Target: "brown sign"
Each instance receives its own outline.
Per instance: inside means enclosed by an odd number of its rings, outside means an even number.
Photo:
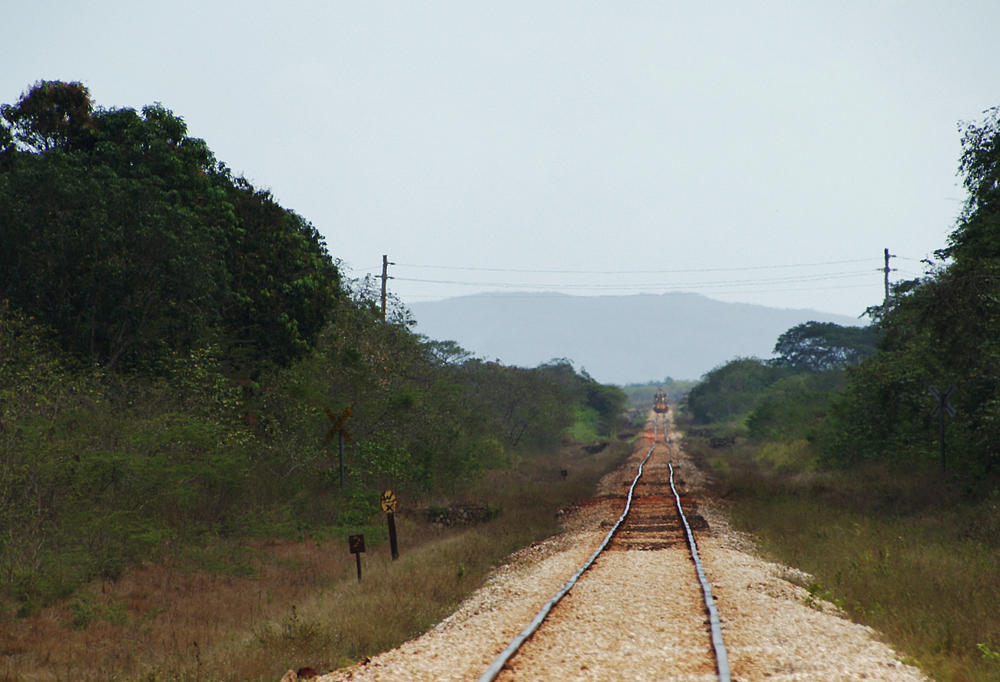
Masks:
[[[365,541],[363,535],[351,535],[348,539],[350,553],[355,554],[365,553]]]
[[[351,437],[345,426],[345,422],[352,413],[352,408],[348,407],[342,414],[338,416],[334,414],[330,408],[326,408],[325,412],[333,425],[325,438],[329,441],[333,439],[338,432],[342,432],[345,440],[350,440]]]

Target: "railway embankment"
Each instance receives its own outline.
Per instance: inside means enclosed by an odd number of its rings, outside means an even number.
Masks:
[[[564,532],[517,553],[452,615],[423,636],[361,664],[319,677],[320,682],[355,680],[476,680],[601,544],[618,518],[639,464],[649,454],[643,479],[635,488],[633,511],[607,548],[499,674],[497,680],[719,680],[704,598],[668,483],[672,463],[682,507],[687,514],[718,612],[733,680],[815,680],[866,679],[907,682],[926,679],[917,669],[907,665],[868,628],[848,621],[838,609],[801,586],[808,576],[760,558],[749,537],[733,530],[721,512],[708,504],[705,476],[684,452],[682,440],[667,422],[670,442],[655,442],[652,429],[646,432],[626,464],[603,478],[593,499],[564,516]]]

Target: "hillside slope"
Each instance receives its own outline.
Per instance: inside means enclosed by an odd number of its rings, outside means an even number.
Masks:
[[[802,309],[777,309],[764,306],[716,301],[699,294],[679,293],[581,297],[558,294],[505,293],[476,295],[410,305],[417,324],[416,331],[432,338],[453,340],[476,355],[522,366],[533,366],[556,357],[566,357],[600,381],[620,384],[646,381],[670,376],[677,379],[695,379],[716,366],[735,357],[749,356],[770,357],[777,336],[795,325],[812,320],[847,325],[864,324],[860,319]]]

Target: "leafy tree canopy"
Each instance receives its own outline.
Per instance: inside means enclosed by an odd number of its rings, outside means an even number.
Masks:
[[[37,152],[57,148],[68,150],[77,148],[92,140],[96,127],[92,117],[92,106],[87,88],[78,82],[66,83],[55,81],[40,81],[14,105],[0,105],[0,114],[7,123],[10,131],[9,141],[17,140],[24,148]]]
[[[159,104],[137,110],[95,108],[82,84],[40,81],[15,104],[0,108],[0,298],[47,323],[57,334],[62,346],[88,362],[112,369],[147,370],[174,351],[185,351],[211,342],[220,345],[232,369],[250,374],[270,365],[284,366],[310,348],[333,311],[339,292],[339,274],[315,227],[218,163],[205,141],[188,136],[184,121]]]
[[[972,123],[963,124],[963,152],[960,163],[960,171],[965,177],[963,183],[969,193],[957,229],[948,237],[949,246],[938,252],[939,256],[954,259],[956,264],[964,265],[1000,257],[1000,106],[988,111],[986,119],[980,124]]]
[[[885,333],[875,357],[848,371],[849,384],[831,419],[830,432],[838,434],[827,453],[833,461],[891,460],[908,463],[938,461],[937,423],[930,413],[934,403],[927,389],[932,385],[940,389],[956,386],[950,402],[958,411],[954,418],[949,417],[948,442],[954,469],[972,477],[983,476],[1000,465],[1000,122],[998,109],[991,109],[981,124],[964,124],[963,147],[960,168],[968,194],[966,207],[940,256],[951,260],[920,278],[894,286],[890,309],[874,309],[876,320]]]
[[[686,404],[696,422],[705,424],[740,416],[756,407],[763,398],[764,390],[791,373],[787,368],[774,366],[757,358],[738,358],[716,368],[704,375],[702,382],[691,389],[686,398]]]
[[[823,323],[811,321],[793,327],[779,336],[773,352],[780,356],[773,361],[775,365],[798,371],[816,372],[854,364],[875,354],[880,333],[878,327],[845,327],[832,323]]]

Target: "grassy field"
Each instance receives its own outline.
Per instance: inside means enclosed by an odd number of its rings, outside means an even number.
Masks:
[[[686,450],[715,477],[714,495],[728,510],[736,527],[755,536],[767,555],[815,576],[807,587],[812,595],[839,604],[852,619],[875,628],[907,660],[942,682],[984,682],[1000,678],[1000,490],[974,500],[930,465],[927,470],[872,468],[834,472],[817,470],[804,444],[753,445],[738,437],[734,447],[711,448],[708,430],[697,430],[686,439]]]
[[[629,443],[617,442],[593,455],[578,446],[564,446],[558,454],[526,459],[507,470],[490,473],[461,499],[401,500],[397,524],[400,541],[400,560],[390,560],[383,517],[368,520],[362,582],[357,581],[354,559],[342,539],[305,536],[297,540],[220,543],[126,571],[118,580],[95,584],[71,598],[41,609],[28,616],[0,623],[0,682],[139,680],[169,682],[273,682],[287,669],[309,666],[323,672],[352,663],[402,643],[431,627],[481,584],[491,568],[515,550],[558,531],[556,511],[591,495],[599,478],[620,463],[632,449]],[[457,503],[489,506],[496,516],[486,523],[441,529],[425,521],[418,510]]]

